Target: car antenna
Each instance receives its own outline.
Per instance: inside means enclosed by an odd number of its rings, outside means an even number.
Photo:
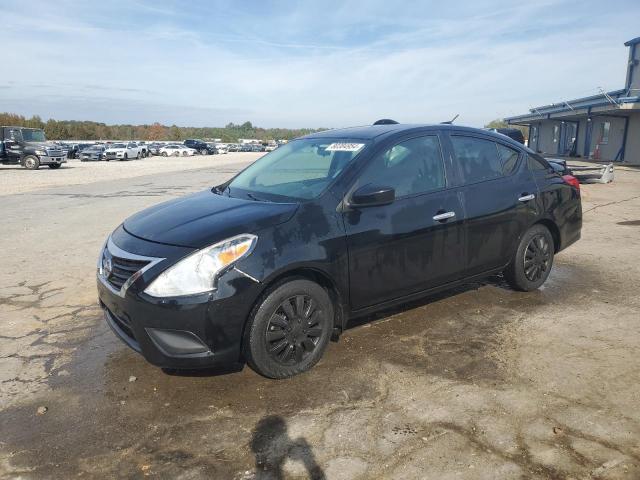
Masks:
[[[374,122],[373,125],[385,125],[398,124],[400,123],[392,119],[381,119]]]
[[[441,122],[441,124],[453,124],[453,123],[459,116],[459,114],[456,114],[451,120],[447,121]]]

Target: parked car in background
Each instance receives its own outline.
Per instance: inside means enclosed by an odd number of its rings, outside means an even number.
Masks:
[[[213,144],[213,145],[217,150],[219,154],[227,154],[229,150],[228,151],[228,146],[225,144],[220,143],[216,144]]]
[[[493,128],[487,130],[502,134],[522,144],[525,144],[525,139],[523,133],[519,129],[513,128]]]
[[[265,149],[266,152],[269,152],[273,151],[278,148],[278,145],[276,144],[270,144],[266,146]]]
[[[84,162],[87,161],[100,161],[105,159],[105,152],[106,148],[102,145],[96,144],[82,150],[79,156],[80,160]]]
[[[157,142],[152,142],[154,143],[149,144],[148,148],[151,155],[160,155],[160,149],[165,145]]]
[[[202,155],[217,154],[218,152],[215,146],[211,146],[203,141],[196,139],[186,139],[183,143],[186,147],[194,149],[198,153]]]
[[[7,165],[21,165],[27,169],[36,170],[42,165],[46,165],[52,169],[57,169],[67,160],[62,149],[59,145],[52,144],[48,144],[43,129],[38,129],[13,126],[0,126],[0,163]]]
[[[106,149],[104,153],[105,158],[107,161],[112,160],[120,160],[139,159],[141,156],[141,148],[134,142],[129,142],[127,143],[118,143],[110,144]]]
[[[254,151],[253,147],[254,148],[252,144],[248,144],[248,143],[246,144],[241,144],[239,150],[237,151],[244,152],[252,152]]]
[[[321,358],[331,337],[337,338],[352,319],[501,272],[512,288],[527,292],[541,287],[549,276],[556,254],[580,239],[582,222],[581,191],[553,170],[545,159],[505,135],[451,125],[406,125],[394,124],[318,132],[290,142],[259,159],[227,182],[205,191],[162,203],[129,217],[108,238],[99,256],[97,277],[99,300],[107,323],[125,343],[155,365],[168,368],[228,367],[245,361],[266,378],[286,378],[308,370]]]
[[[240,146],[237,144],[231,143],[227,145],[228,152],[236,152],[240,151]]]
[[[193,156],[198,152],[194,149],[192,149],[183,145],[173,144],[163,146],[159,150],[161,155],[165,157],[170,156]]]
[[[147,143],[143,141],[138,141],[140,142],[134,142],[140,147],[141,153],[141,157],[144,158],[148,157],[151,153],[149,147]]]
[[[264,152],[266,147],[264,145],[260,144],[252,144],[252,150],[250,151],[257,152]]]

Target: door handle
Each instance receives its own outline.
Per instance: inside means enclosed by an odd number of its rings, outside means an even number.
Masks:
[[[526,194],[521,196],[517,199],[521,202],[526,202],[535,199],[535,195],[533,194]]]
[[[456,216],[455,212],[451,211],[443,213],[433,216],[433,220],[438,221],[443,221]]]

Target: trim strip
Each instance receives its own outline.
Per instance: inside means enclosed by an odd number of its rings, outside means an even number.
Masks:
[[[128,288],[148,270],[166,258],[150,257],[139,255],[124,251],[115,244],[110,235],[106,244],[106,248],[113,256],[130,260],[144,261],[148,261],[148,264],[133,274],[122,286],[119,290],[116,290],[107,280],[104,276],[102,270],[102,260],[105,248],[102,249],[99,260],[98,267],[98,278],[104,286],[108,288],[113,293],[123,298]]]

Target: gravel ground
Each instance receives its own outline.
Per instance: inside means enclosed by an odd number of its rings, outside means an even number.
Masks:
[[[23,193],[52,187],[77,185],[95,182],[130,178],[153,174],[160,174],[229,165],[234,163],[252,161],[260,157],[263,153],[248,153],[232,153],[221,155],[213,155],[185,157],[170,157],[154,156],[139,160],[100,162],[81,162],[77,160],[70,160],[59,169],[52,170],[45,166],[35,171],[31,171],[19,166],[0,166],[0,195]]]
[[[640,301],[637,291],[640,280],[640,170],[619,169],[614,184],[583,186],[584,227],[582,240],[557,256],[549,282],[537,292],[513,292],[496,277],[360,320],[349,329],[312,371],[288,380],[269,381],[248,370],[221,376],[209,372],[170,374],[152,366],[122,344],[107,327],[96,304],[95,261],[104,237],[128,215],[146,206],[221,182],[249,162],[248,153],[244,161],[219,167],[232,156],[199,158],[167,164],[169,176],[154,169],[156,159],[125,164],[77,164],[88,183],[4,194],[0,270],[0,478],[91,478],[274,479],[278,478],[379,479],[640,479]],[[29,179],[56,178],[65,170],[0,172]],[[111,167],[125,173],[106,182],[94,172],[112,172]],[[185,171],[176,167],[211,161],[212,167]],[[146,175],[130,178],[132,169],[148,167]]]

